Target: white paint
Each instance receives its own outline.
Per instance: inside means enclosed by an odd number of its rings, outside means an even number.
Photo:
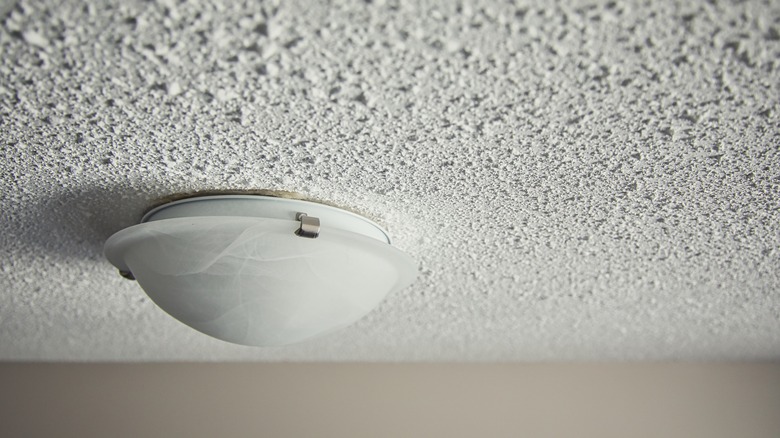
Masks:
[[[48,46],[48,42],[46,38],[39,33],[34,31],[27,31],[22,33],[22,36],[25,41],[30,44],[37,47],[44,48]]]
[[[456,5],[412,2],[256,5],[189,3],[175,5],[116,2],[93,4],[22,1],[9,11],[0,34],[0,128],[3,144],[1,194],[0,360],[479,360],[763,358],[780,356],[780,290],[779,83],[778,4],[770,1],[673,3],[669,1],[626,3],[472,3],[459,14]],[[136,285],[121,279],[99,253],[106,237],[137,221],[145,210],[170,194],[215,189],[262,189],[294,191],[358,211],[387,227],[396,245],[419,260],[420,279],[351,328],[315,342],[285,349],[252,349],[225,344],[192,331],[157,310]],[[45,53],[26,33],[45,28]]]

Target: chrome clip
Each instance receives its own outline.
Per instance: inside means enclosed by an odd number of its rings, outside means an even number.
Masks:
[[[136,280],[133,274],[128,270],[119,270],[119,274],[124,278],[130,280]]]
[[[319,234],[320,228],[320,222],[319,218],[309,216],[305,213],[298,213],[295,219],[300,221],[300,225],[299,229],[294,233],[300,237],[311,238],[317,238]]]

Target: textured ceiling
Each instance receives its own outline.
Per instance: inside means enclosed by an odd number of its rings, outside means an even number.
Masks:
[[[0,46],[1,211],[0,360],[502,360],[780,358],[780,4],[774,1],[510,2],[458,3],[402,1],[356,1],[211,4],[173,1],[156,2],[24,1],[4,4]],[[386,226],[398,246],[419,261],[420,278],[413,286],[392,296],[358,324],[327,337],[289,348],[258,349],[222,343],[190,329],[158,310],[135,283],[120,278],[100,253],[109,234],[137,222],[144,210],[170,195],[201,191],[250,189],[290,191],[361,212]]]

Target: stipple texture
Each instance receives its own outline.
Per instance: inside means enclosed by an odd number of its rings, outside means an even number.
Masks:
[[[0,193],[0,360],[478,360],[779,358],[780,350],[780,3],[774,1],[699,1],[477,2],[359,1],[254,3],[248,2],[52,1],[5,3],[0,8],[0,127],[2,150]],[[364,213],[387,227],[397,246],[419,260],[420,277],[414,285],[392,296],[358,324],[322,339],[289,348],[258,349],[227,344],[198,333],[161,312],[135,284],[119,277],[100,253],[108,235],[138,221],[143,211],[171,194],[224,189],[288,190]]]

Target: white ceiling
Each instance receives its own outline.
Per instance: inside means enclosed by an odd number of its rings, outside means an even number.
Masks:
[[[779,358],[780,349],[780,3],[772,1],[521,2],[501,1],[467,4],[407,1],[240,3],[118,1],[114,2],[49,1],[3,3],[0,70],[1,194],[0,360],[498,360]],[[420,279],[352,327],[319,340],[287,348],[259,349],[226,344],[191,330],[156,308],[135,283],[120,278],[101,254],[103,241],[113,232],[135,223],[146,209],[171,195],[202,190],[287,190],[361,212],[386,226],[397,245],[419,261]]]

